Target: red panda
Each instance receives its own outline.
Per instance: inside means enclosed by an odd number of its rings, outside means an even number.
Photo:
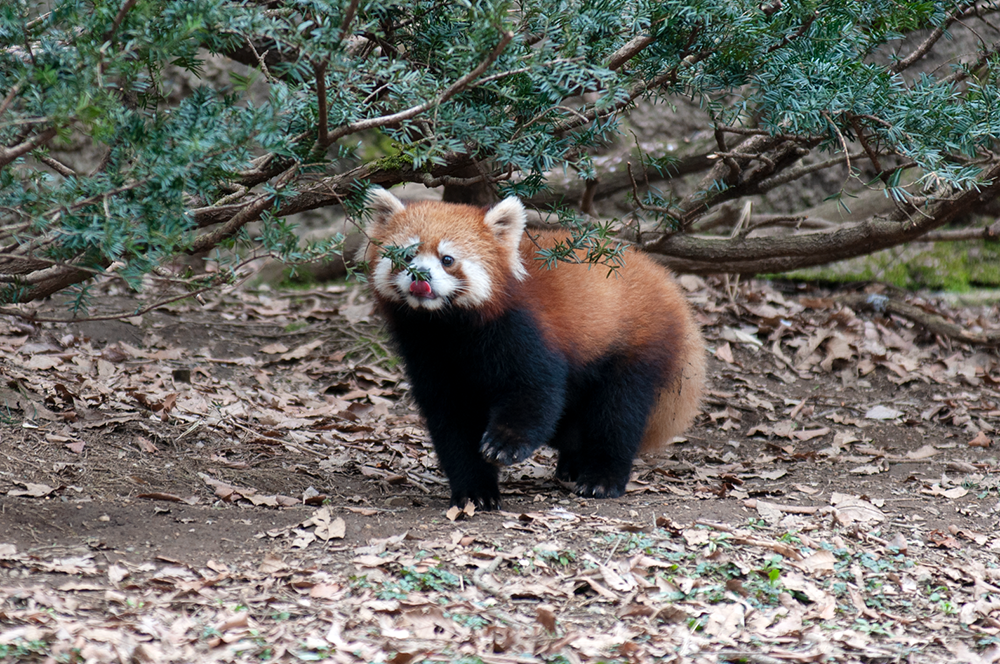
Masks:
[[[449,479],[452,505],[464,506],[469,499],[482,509],[499,508],[498,467],[522,461],[544,444],[558,450],[557,478],[574,483],[578,495],[600,498],[623,495],[636,453],[659,450],[688,427],[698,411],[705,378],[705,348],[688,304],[668,272],[645,255],[629,249],[615,275],[600,266],[562,262],[548,269],[535,257],[539,247],[551,248],[567,233],[526,231],[526,210],[516,197],[507,198],[488,210],[460,204],[421,202],[405,206],[384,188],[374,188],[368,197],[372,216],[365,228],[370,241],[358,255],[368,265],[375,301],[403,360],[415,400],[424,416],[443,471]]]

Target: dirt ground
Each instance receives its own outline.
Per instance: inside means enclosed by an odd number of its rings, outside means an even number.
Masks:
[[[134,318],[67,323],[0,320],[0,652],[3,661],[146,661],[541,662],[655,661],[1000,662],[1000,465],[996,448],[1000,406],[1000,354],[930,336],[908,320],[853,312],[824,291],[793,284],[746,282],[738,286],[687,277],[683,280],[709,341],[711,385],[702,416],[686,438],[658,457],[639,460],[626,497],[609,501],[582,500],[553,478],[554,458],[549,449],[505,472],[503,512],[449,514],[447,484],[363,288],[342,284],[297,291],[237,290],[203,302],[178,302]],[[998,304],[952,309],[928,296],[909,299],[966,326],[997,326]],[[89,310],[95,317],[136,305],[106,286]],[[40,304],[38,318],[66,316],[64,303]]]

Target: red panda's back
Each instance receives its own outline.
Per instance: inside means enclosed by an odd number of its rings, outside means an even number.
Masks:
[[[537,257],[538,248],[548,248],[567,235],[557,232],[529,232],[533,239],[522,240],[520,249],[529,274],[522,287],[523,303],[531,309],[549,342],[574,363],[585,364],[613,354],[632,355],[637,362],[657,365],[668,379],[651,414],[642,448],[643,452],[656,451],[689,426],[699,408],[705,373],[704,345],[697,324],[679,286],[667,270],[642,253],[630,249],[625,252],[625,265],[611,273],[607,265],[561,262],[548,269]]]

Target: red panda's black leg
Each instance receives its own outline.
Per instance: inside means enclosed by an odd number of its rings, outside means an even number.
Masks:
[[[469,500],[480,510],[492,510],[499,509],[501,505],[497,467],[485,461],[478,452],[476,445],[479,435],[470,422],[463,422],[461,417],[438,418],[431,415],[428,419],[428,425],[441,467],[448,479],[451,490],[450,505],[464,507]]]
[[[558,451],[558,459],[555,476],[559,480],[565,482],[576,482],[580,473],[579,463],[580,455],[580,442],[581,434],[579,425],[580,413],[566,412],[550,445]]]
[[[480,452],[486,461],[504,466],[515,464],[528,458],[540,447],[551,441],[563,413],[566,387],[566,365],[562,360],[536,346],[529,353],[511,351],[505,359],[508,365],[507,375],[498,376],[495,383],[499,396],[489,410],[489,420],[480,444]]]
[[[578,448],[560,453],[560,466],[568,473],[575,474],[575,492],[583,497],[610,498],[623,496],[630,476],[633,461],[638,452],[659,385],[659,373],[656,368],[643,363],[628,363],[620,360],[611,363],[587,396],[588,407],[581,410],[582,419],[580,427],[581,435]],[[562,456],[571,451],[572,457],[564,462]]]
[[[535,398],[509,400],[505,403],[492,409],[490,422],[480,442],[480,452],[486,461],[503,466],[512,465],[528,458],[539,448],[551,439],[562,408],[562,386],[555,384],[549,387],[548,394],[540,394]]]

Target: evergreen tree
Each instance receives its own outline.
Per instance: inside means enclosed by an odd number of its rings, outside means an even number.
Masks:
[[[558,202],[566,220],[591,212],[592,199],[623,188],[633,192],[632,211],[607,223],[578,226],[573,238],[598,260],[614,258],[614,233],[693,272],[773,272],[840,259],[915,240],[949,224],[961,226],[1000,189],[997,3],[914,0],[776,0],[770,4],[740,0],[470,0],[444,3],[437,0],[53,0],[46,4],[16,0],[0,5],[0,304],[24,303],[72,286],[85,306],[87,281],[111,273],[138,289],[147,277],[199,290],[233,279],[242,261],[264,252],[301,262],[336,249],[336,241],[301,247],[285,218],[294,213],[336,204],[360,215],[367,186],[413,182],[445,187],[445,199],[483,202],[513,193],[540,204]],[[634,153],[627,179],[604,172],[594,157],[614,142],[634,105],[660,100],[665,114],[676,99],[693,100],[705,110],[710,145],[700,153],[675,156]],[[828,227],[796,214],[756,214],[746,201],[826,169],[846,167],[848,176],[891,200],[890,212]],[[933,72],[911,73],[920,60],[947,40],[951,28],[972,23],[981,28],[978,49]],[[249,66],[249,75],[230,74],[224,84],[205,78],[188,94],[173,94],[170,84],[184,71],[197,80],[207,59],[218,55]],[[164,268],[172,256],[215,249],[222,269],[207,276],[185,278]],[[567,172],[579,181],[572,198],[552,195],[552,174]],[[683,195],[668,195],[654,184],[683,177],[691,181]],[[965,237],[996,237],[995,227],[963,230]],[[785,234],[760,236],[758,228],[790,225]]]

